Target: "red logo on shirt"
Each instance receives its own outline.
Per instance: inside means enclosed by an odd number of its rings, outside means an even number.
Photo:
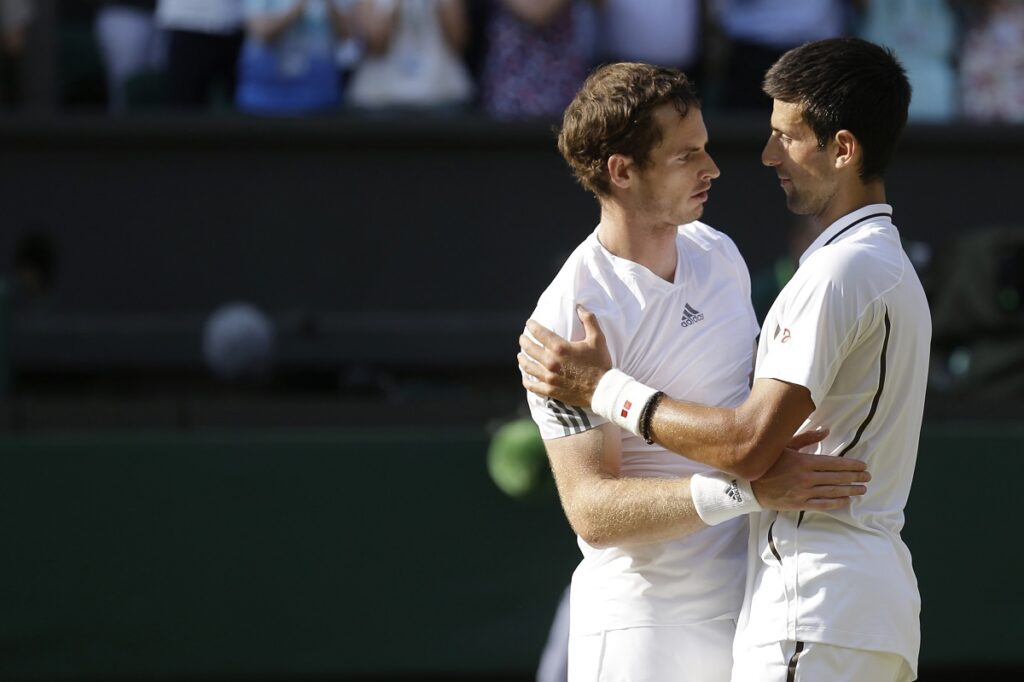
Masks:
[[[790,329],[786,328],[783,331],[782,340],[781,338],[781,343],[786,343],[791,337]]]
[[[632,407],[631,401],[626,400],[624,404],[621,413],[621,418],[627,418],[629,409]]]

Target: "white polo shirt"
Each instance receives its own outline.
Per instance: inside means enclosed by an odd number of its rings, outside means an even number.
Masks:
[[[647,384],[663,388],[671,396],[712,405],[737,406],[747,397],[757,323],[750,301],[750,282],[746,266],[731,239],[699,221],[679,227],[676,243],[678,262],[673,282],[667,282],[639,264],[614,256],[599,243],[596,230],[574,251],[540,299],[532,317],[564,337],[577,340],[584,336],[575,308],[577,302],[596,314],[607,339],[614,365]],[[599,549],[578,540],[584,558],[573,576],[570,623],[574,636],[634,626],[679,625],[737,617],[742,599],[747,521],[742,517],[668,542]],[[709,469],[656,445],[648,445],[628,432],[622,432],[622,477],[683,478]],[[562,438],[596,427],[606,421],[589,411],[528,394],[530,409],[545,439]]]
[[[909,552],[900,535],[916,460],[926,384],[931,332],[929,309],[920,281],[902,248],[890,205],[876,204],[859,209],[830,225],[803,254],[800,266],[767,315],[759,343],[755,379],[771,378],[808,387],[816,408],[800,430],[824,426],[831,430],[817,452],[864,460],[872,476],[865,496],[853,498],[850,508],[831,512],[784,513],[764,512],[751,516],[748,587],[736,639],[736,657],[744,646],[784,640],[808,641],[901,654],[916,672],[919,643],[919,594]]]

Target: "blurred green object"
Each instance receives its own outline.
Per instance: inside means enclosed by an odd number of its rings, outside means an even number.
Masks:
[[[521,418],[509,422],[500,427],[493,436],[487,454],[488,470],[492,479],[499,489],[511,497],[523,499],[544,496],[554,491],[554,482],[549,466],[545,449],[538,428],[530,418]]]

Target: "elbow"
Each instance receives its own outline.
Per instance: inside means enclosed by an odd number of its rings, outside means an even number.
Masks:
[[[573,524],[574,529],[578,536],[588,545],[596,549],[606,549],[617,545],[611,535],[594,525],[578,524]]]
[[[755,480],[761,478],[773,465],[777,457],[771,456],[767,449],[760,442],[752,441],[737,445],[721,470],[746,480]]]
[[[747,459],[738,461],[725,470],[730,474],[749,481],[758,479],[764,475],[770,468],[770,464],[765,464],[757,459]]]
[[[606,526],[593,514],[579,510],[569,515],[570,524],[574,532],[588,545],[596,549],[605,549],[617,545],[617,540]]]
[[[771,443],[771,433],[768,420],[752,418],[748,415],[737,414],[737,420],[731,426],[732,437],[719,469],[738,477],[748,480],[755,480],[763,476],[772,466],[781,452],[777,449],[773,451]]]

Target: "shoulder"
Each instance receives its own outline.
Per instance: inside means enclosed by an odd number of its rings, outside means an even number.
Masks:
[[[726,244],[733,244],[732,240],[724,233],[700,221],[695,221],[678,226],[679,237],[706,249],[710,249],[717,246],[720,247]]]
[[[694,246],[705,251],[711,252],[716,251],[722,252],[731,258],[742,258],[737,247],[734,242],[726,233],[716,229],[700,221],[696,221],[679,226],[677,238],[687,246]]]
[[[809,257],[796,272],[801,278],[816,282],[832,283],[848,293],[852,290],[880,294],[898,284],[904,275],[905,261],[898,237],[882,229],[866,231],[858,237],[823,247]]]
[[[562,336],[568,336],[578,325],[575,305],[582,305],[599,316],[607,316],[610,310],[617,310],[614,300],[617,279],[613,266],[601,248],[595,235],[591,235],[577,247],[567,259],[552,281],[540,296],[535,311],[531,317]]]

